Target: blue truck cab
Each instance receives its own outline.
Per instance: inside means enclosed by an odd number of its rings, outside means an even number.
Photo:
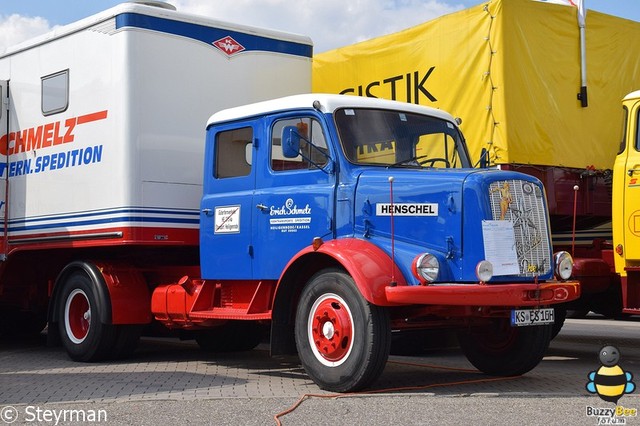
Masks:
[[[579,285],[569,280],[573,261],[568,253],[552,253],[546,199],[542,183],[531,176],[502,170],[474,169],[457,121],[446,112],[413,104],[343,95],[309,94],[277,99],[220,111],[211,117],[207,127],[200,229],[201,279],[215,283],[214,305],[223,310],[215,319],[266,322],[271,326],[271,352],[277,354],[297,351],[306,373],[323,389],[342,392],[365,388],[380,375],[389,354],[392,330],[447,328],[456,330],[463,352],[478,369],[494,375],[518,375],[533,369],[541,359],[553,334],[554,305],[578,298]]]

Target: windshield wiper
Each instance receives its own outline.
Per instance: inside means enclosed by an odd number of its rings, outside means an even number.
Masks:
[[[423,155],[419,156],[415,156],[411,158],[400,161],[390,165],[387,167],[394,167],[403,165],[410,166],[415,166],[422,167],[422,162],[421,164],[419,160],[424,159],[430,157],[427,155]],[[412,163],[413,161],[413,164],[409,164]]]
[[[445,164],[446,168],[451,168],[451,163],[446,158],[436,157],[431,157],[431,159],[429,155],[423,155],[419,156],[414,156],[413,158],[401,161],[391,165],[390,167],[398,166],[413,162],[412,164],[407,164],[405,165],[422,167],[433,168],[436,162],[441,162]],[[428,167],[424,165],[429,164]],[[425,161],[419,161],[423,159]]]

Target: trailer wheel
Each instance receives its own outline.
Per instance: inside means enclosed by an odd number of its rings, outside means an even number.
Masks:
[[[265,327],[253,321],[230,321],[227,323],[217,327],[197,332],[195,339],[201,349],[207,352],[218,353],[226,352],[247,351],[254,349],[261,341],[265,331]]]
[[[320,272],[312,277],[303,290],[298,305],[295,324],[295,337],[299,356],[304,369],[316,384],[323,389],[335,392],[348,392],[361,389],[371,384],[382,373],[389,354],[391,338],[389,318],[386,309],[368,303],[360,294],[351,277],[342,271],[332,269]]]
[[[115,327],[109,324],[101,324],[99,312],[106,307],[99,306],[91,280],[87,275],[81,272],[74,272],[64,281],[60,300],[62,304],[60,309],[59,330],[63,345],[71,358],[77,361],[97,361],[110,356],[117,336]]]
[[[552,325],[523,327],[511,327],[508,319],[494,320],[491,325],[480,328],[473,328],[459,332],[458,336],[461,349],[469,361],[477,368],[486,374],[500,376],[514,376],[524,374],[537,366],[542,359],[549,345],[552,333]]]

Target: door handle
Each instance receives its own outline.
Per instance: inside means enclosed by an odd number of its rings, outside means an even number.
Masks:
[[[207,216],[210,216],[213,212],[213,210],[208,208],[204,208],[206,209],[202,209],[201,212]]]
[[[264,212],[265,211],[269,209],[268,206],[265,205],[261,203],[259,204],[257,204],[256,207],[257,208],[262,211]]]
[[[630,176],[633,176],[633,174],[639,171],[640,171],[640,169],[628,169],[627,173],[629,177]]]

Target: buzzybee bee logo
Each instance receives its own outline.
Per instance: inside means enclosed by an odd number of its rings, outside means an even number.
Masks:
[[[635,389],[635,385],[632,381],[633,377],[632,373],[624,371],[618,364],[620,357],[620,352],[615,346],[605,346],[600,351],[599,358],[602,365],[597,371],[593,371],[588,374],[589,381],[586,385],[586,389],[591,393],[596,393],[604,401],[616,403],[625,394],[632,393]]]
[[[633,381],[633,373],[626,371],[618,364],[620,360],[620,352],[615,346],[604,346],[599,353],[599,358],[601,365],[599,369],[588,373],[588,381],[585,387],[589,393],[596,394],[604,401],[614,403],[616,407],[609,407],[603,408],[588,406],[585,413],[589,417],[598,417],[598,424],[626,424],[626,417],[637,417],[637,409],[625,407],[618,405],[618,401],[623,395],[633,393],[636,387]]]

